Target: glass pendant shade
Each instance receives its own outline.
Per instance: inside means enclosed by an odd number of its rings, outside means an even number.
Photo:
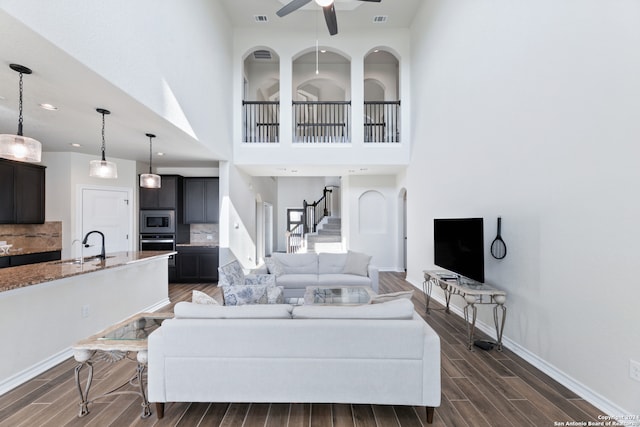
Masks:
[[[140,186],[144,188],[161,188],[161,178],[159,175],[150,173],[145,173],[147,174],[141,174],[140,177]]]
[[[115,163],[110,161],[102,160],[90,160],[90,169],[89,173],[90,177],[113,179],[117,178],[117,167]]]
[[[152,173],[152,141],[155,136],[154,134],[147,133],[146,136],[149,137],[149,173],[143,174],[140,175],[140,187],[153,189],[156,188],[161,188],[161,176]]]
[[[41,161],[41,143],[33,138],[18,135],[0,134],[0,157],[11,160],[36,163]]]
[[[16,135],[6,134],[0,134],[0,157],[7,159],[24,162],[31,162],[36,163],[41,161],[42,146],[40,142],[32,138],[23,136],[23,117],[22,113],[23,107],[23,74],[31,74],[32,70],[21,65],[15,64],[10,64],[11,69],[19,73],[19,111],[18,130]]]
[[[90,165],[89,176],[98,178],[113,179],[117,178],[117,167],[114,162],[106,161],[105,152],[106,152],[105,133],[105,115],[110,113],[110,111],[102,108],[97,108],[96,111],[102,115],[102,142],[101,151],[102,155],[101,160],[94,160],[90,161]]]

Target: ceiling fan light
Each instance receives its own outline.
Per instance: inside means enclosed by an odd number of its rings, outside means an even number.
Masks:
[[[37,163],[41,161],[41,153],[42,147],[40,142],[32,138],[17,135],[3,134],[0,137],[0,157],[6,159],[24,162],[28,162]]]
[[[315,0],[315,1],[319,6],[324,7],[329,6],[334,3],[334,0]]]
[[[90,177],[102,178],[109,179],[113,179],[117,178],[117,165],[113,162],[108,161],[104,160],[90,160],[90,169],[89,173]]]

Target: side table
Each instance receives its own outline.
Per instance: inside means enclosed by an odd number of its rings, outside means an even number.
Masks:
[[[173,317],[173,313],[140,313],[122,322],[112,326],[86,339],[80,341],[72,346],[74,357],[78,364],[75,369],[75,382],[80,395],[80,405],[79,418],[89,414],[89,405],[95,399],[109,395],[122,394],[133,394],[142,397],[142,411],[141,418],[148,418],[151,414],[150,406],[146,394],[144,380],[144,373],[147,363],[147,339],[149,334],[160,326],[163,320]],[[89,394],[93,377],[93,362],[101,360],[113,363],[128,357],[128,356],[135,351],[137,364],[135,375],[129,381],[114,389],[89,401]],[[81,384],[80,374],[84,366],[88,367],[88,373],[84,389]],[[120,390],[129,383],[138,387],[140,391],[132,391]]]
[[[468,345],[468,349],[472,350],[477,312],[476,304],[493,304],[493,314],[496,331],[496,342],[498,351],[502,351],[502,336],[504,328],[506,316],[506,292],[496,289],[484,284],[463,283],[456,279],[450,280],[451,273],[444,271],[437,271],[423,270],[424,276],[423,288],[426,298],[426,313],[429,313],[429,306],[431,295],[432,286],[437,285],[444,291],[446,304],[445,312],[449,313],[450,300],[452,295],[459,295],[463,297],[466,303],[464,310],[464,314],[467,325]]]

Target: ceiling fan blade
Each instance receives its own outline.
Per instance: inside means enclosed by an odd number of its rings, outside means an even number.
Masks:
[[[338,33],[337,19],[334,4],[332,3],[331,5],[323,7],[324,14],[326,22],[330,35],[334,35]]]
[[[289,3],[276,12],[277,16],[281,17],[285,16],[294,11],[304,6],[310,2],[312,1],[310,0],[294,0]]]
[[[381,0],[359,0],[359,1],[374,2],[381,2]]]

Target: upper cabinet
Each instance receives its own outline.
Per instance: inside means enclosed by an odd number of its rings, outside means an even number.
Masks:
[[[219,196],[219,178],[184,178],[184,224],[194,224],[219,223],[219,204],[218,200]]]
[[[161,188],[155,189],[143,188],[139,188],[139,199],[140,209],[161,209],[178,210],[181,204],[180,201],[182,182],[182,177],[175,175],[163,175],[161,178]]]
[[[45,222],[45,167],[28,163],[16,162],[0,158],[0,223],[11,224],[40,224]]]

